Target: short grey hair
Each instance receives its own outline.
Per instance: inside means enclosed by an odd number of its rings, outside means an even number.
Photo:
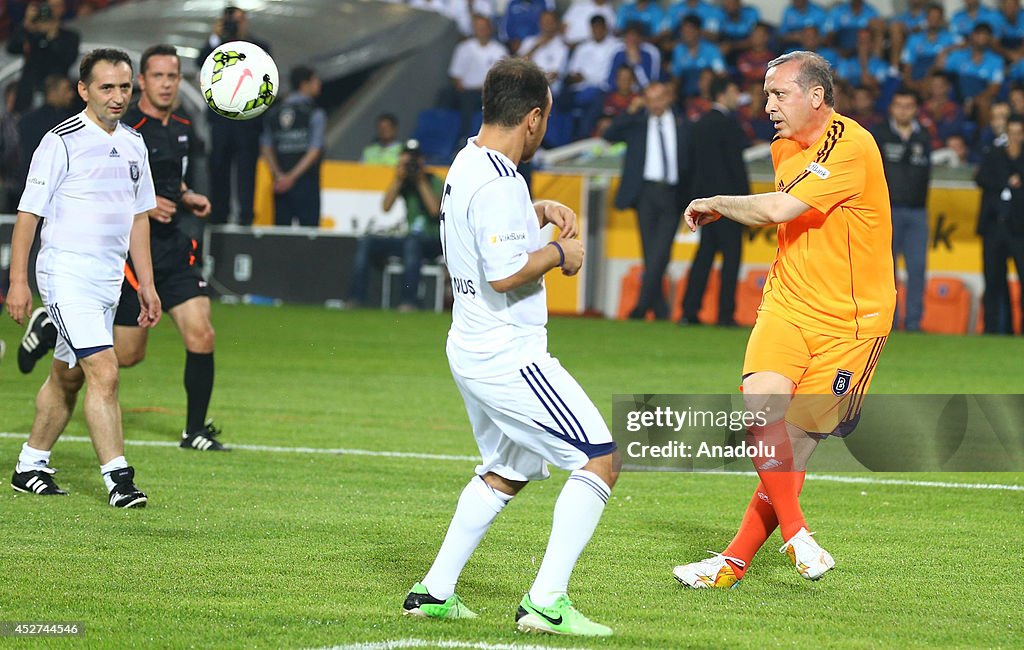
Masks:
[[[823,57],[816,53],[808,51],[794,51],[778,57],[768,63],[767,70],[792,61],[799,62],[800,66],[795,82],[805,93],[815,86],[821,86],[824,90],[824,103],[830,107],[834,106],[834,85],[833,76],[830,64]]]

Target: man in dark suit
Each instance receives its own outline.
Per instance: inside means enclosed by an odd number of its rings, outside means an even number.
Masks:
[[[690,137],[689,126],[683,116],[671,109],[672,93],[665,84],[654,82],[646,87],[643,95],[632,103],[626,113],[615,119],[603,135],[609,142],[625,142],[627,146],[620,185],[615,201],[616,208],[623,210],[629,208],[635,209],[637,214],[645,266],[639,300],[630,314],[630,319],[643,319],[652,310],[656,319],[668,319],[668,305],[662,289],[663,277],[670,259],[672,246],[683,208],[690,199]]]
[[[1008,120],[1006,129],[1007,141],[1005,147],[994,147],[984,156],[974,180],[983,191],[977,231],[982,238],[983,269],[985,284],[983,296],[985,334],[1013,334],[1013,329],[1007,273],[1007,259],[1012,258],[1017,269],[1024,268],[1024,118],[1014,115]],[[1024,293],[1020,304],[1024,309]]]
[[[725,77],[715,77],[710,86],[710,95],[713,100],[712,110],[705,113],[695,125],[692,140],[693,152],[691,156],[700,162],[694,166],[693,185],[708,195],[746,195],[750,193],[749,180],[742,153],[749,143],[734,113],[739,101],[740,91],[737,83]],[[699,324],[697,315],[701,307],[708,278],[716,252],[722,252],[721,289],[719,297],[718,324],[724,326],[734,326],[735,296],[741,254],[743,226],[731,220],[721,219],[702,228],[700,243],[691,266],[686,291],[683,299],[681,325]]]

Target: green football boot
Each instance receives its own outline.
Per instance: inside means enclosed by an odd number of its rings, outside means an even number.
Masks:
[[[612,629],[607,626],[596,623],[590,620],[573,606],[567,595],[561,595],[552,606],[544,608],[536,607],[527,593],[523,598],[518,609],[516,617],[517,628],[520,632],[583,636],[612,636]]]
[[[403,605],[403,614],[418,617],[444,619],[469,619],[476,618],[477,614],[470,610],[464,603],[458,595],[454,594],[446,600],[437,599],[431,595],[423,584],[418,582],[412,587]]]

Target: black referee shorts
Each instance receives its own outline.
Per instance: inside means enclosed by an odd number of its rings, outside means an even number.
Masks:
[[[207,284],[196,265],[197,243],[179,231],[169,238],[151,238],[151,248],[155,286],[164,312],[195,297],[209,295]],[[115,315],[114,324],[120,326],[138,326],[138,319],[141,309],[137,292],[137,280],[130,258],[125,266],[125,279],[122,285],[120,301]]]

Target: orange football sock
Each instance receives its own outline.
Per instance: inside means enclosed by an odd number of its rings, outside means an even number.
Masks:
[[[763,484],[759,482],[742,520],[739,530],[722,555],[736,558],[744,562],[744,567],[734,562],[728,562],[738,578],[742,578],[757,552],[778,526],[778,520],[772,503]],[[797,491],[798,495],[802,487],[805,473],[799,472]]]
[[[769,498],[784,539],[788,540],[806,525],[798,498],[799,493],[802,486],[804,473],[794,471],[794,456],[785,421],[780,420],[761,426],[754,426],[749,429],[748,444],[763,445],[765,453],[751,458],[761,481],[761,486]]]

